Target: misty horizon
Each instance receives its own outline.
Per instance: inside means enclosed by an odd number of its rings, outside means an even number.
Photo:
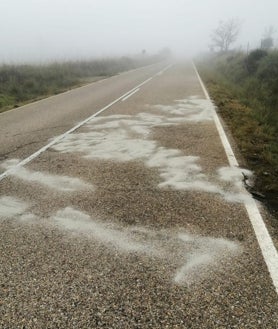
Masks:
[[[0,63],[41,62],[79,60],[116,56],[132,56],[146,50],[147,54],[154,54],[166,47],[170,48],[174,55],[185,57],[193,56],[198,53],[208,51],[211,34],[221,20],[236,18],[241,22],[241,30],[237,40],[231,47],[239,49],[255,48],[260,46],[260,42],[265,30],[270,26],[275,26],[278,4],[275,0],[258,1],[254,2],[250,0],[242,1],[236,0],[232,3],[228,1],[213,0],[203,1],[178,0],[174,3],[167,0],[163,2],[157,0],[145,1],[147,0],[136,1],[120,0],[116,2],[111,0],[94,1],[86,0],[36,0],[4,0],[0,5],[2,16],[0,24],[2,33],[0,37],[1,46],[0,55]],[[274,37],[276,46],[278,36],[275,32]]]

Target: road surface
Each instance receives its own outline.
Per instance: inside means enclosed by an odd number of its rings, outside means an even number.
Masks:
[[[251,175],[248,170],[239,168],[215,114],[214,109],[204,90],[191,63],[170,65],[161,63],[103,80],[0,115],[1,157],[0,233],[1,255],[0,328],[224,328],[278,328],[277,269],[277,253],[261,219],[255,201],[242,189],[242,172]]]

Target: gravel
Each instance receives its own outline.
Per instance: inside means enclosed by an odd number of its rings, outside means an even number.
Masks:
[[[77,178],[87,183],[89,188],[73,191],[62,191],[16,177],[10,177],[1,182],[1,196],[24,201],[24,207],[11,217],[0,216],[0,328],[19,328],[179,328],[247,328],[278,329],[278,301],[244,207],[239,203],[226,202],[220,195],[199,191],[158,188],[161,178],[158,168],[147,168],[142,160],[122,162],[90,160],[77,153],[62,153],[50,149],[26,167],[30,170]],[[186,154],[200,157],[200,164],[207,179],[212,179],[217,169],[228,164],[212,122],[192,123],[172,127],[155,128],[151,136],[161,147],[178,149]],[[145,104],[172,104],[175,100],[202,93],[192,69],[182,64],[156,78],[127,101],[113,107],[106,115],[118,113],[131,115],[146,111]],[[107,230],[124,239],[133,239],[154,249],[157,253],[122,250],[112,239],[105,240],[89,230],[71,230],[60,228],[54,217],[69,207],[83,214],[85,219],[97,223],[102,230]],[[193,271],[180,284],[173,280],[176,270],[196,254],[210,254],[212,246],[216,249],[216,255],[212,263],[204,263]],[[218,246],[221,241],[238,247],[236,252]],[[188,241],[183,243],[179,238],[180,233],[187,235]]]

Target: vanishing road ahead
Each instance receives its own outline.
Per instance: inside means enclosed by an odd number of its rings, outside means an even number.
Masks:
[[[191,63],[169,65],[159,63],[94,83],[0,115],[0,183],[1,187],[0,202],[0,328],[122,328],[194,328],[198,329],[223,328],[278,328],[278,270],[277,253],[254,200],[242,187],[242,172],[250,176],[248,170],[239,168],[212,104]]]

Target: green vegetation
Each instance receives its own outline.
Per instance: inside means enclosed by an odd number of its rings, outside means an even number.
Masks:
[[[278,51],[267,51],[258,49],[247,55],[240,53],[217,54],[206,58],[199,61],[198,67],[211,96],[218,108],[221,115],[229,127],[236,141],[238,146],[248,165],[256,174],[256,189],[265,194],[270,203],[277,208],[278,200]]]
[[[38,99],[61,92],[70,88],[87,83],[101,77],[108,77],[117,74],[121,72],[157,62],[162,59],[158,54],[157,56],[142,56],[135,58],[130,58],[126,57],[86,61],[82,61],[59,63],[54,63],[43,65],[4,65],[0,66],[0,112],[16,107],[30,101]]]

